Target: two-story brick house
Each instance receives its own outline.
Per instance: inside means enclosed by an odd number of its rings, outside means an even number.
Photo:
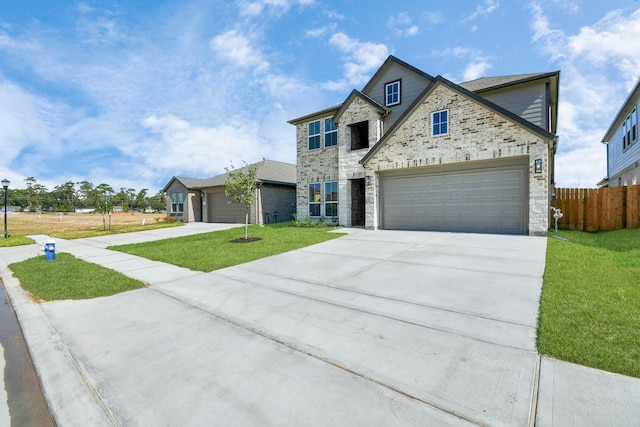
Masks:
[[[640,149],[638,129],[638,124],[640,105],[640,78],[621,107],[602,140],[607,148],[607,178],[600,182],[599,186],[623,186],[640,184]]]
[[[361,91],[353,90],[342,104],[292,120],[297,137],[297,215],[302,220],[309,216],[315,219],[334,220],[345,226],[364,226],[369,229],[405,229],[530,234],[545,234],[549,224],[549,203],[553,182],[553,161],[557,143],[556,130],[559,72],[483,78],[457,85],[440,76],[434,77],[390,55]]]

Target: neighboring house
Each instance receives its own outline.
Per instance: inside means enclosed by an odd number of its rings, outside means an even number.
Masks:
[[[559,71],[477,79],[463,84],[455,84],[441,76],[434,77],[390,55],[361,91],[353,90],[342,104],[289,121],[296,126],[297,150],[297,213],[300,221],[309,216],[316,220],[336,221],[345,226],[363,226],[368,229],[404,229],[529,234],[545,235],[549,226],[549,203],[554,181],[553,170],[557,139],[556,135]]]
[[[607,177],[597,184],[601,187],[607,186],[614,187],[640,184],[640,148],[638,130],[638,124],[640,104],[640,78],[622,106],[602,140],[607,148]]]
[[[202,179],[179,177],[173,177],[161,191],[166,192],[167,206],[167,214],[185,222],[206,222],[245,223],[245,205],[234,203],[228,203],[229,199],[225,194],[224,184],[228,177],[226,173],[207,179]],[[296,166],[292,164],[268,160],[264,160],[255,164],[257,168],[257,178],[256,201],[251,205],[249,222],[253,224],[259,224],[292,220],[295,212],[296,177]]]

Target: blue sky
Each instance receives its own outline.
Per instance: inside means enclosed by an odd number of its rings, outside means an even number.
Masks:
[[[0,0],[0,176],[12,180],[12,188],[24,188],[24,178],[32,176],[50,189],[69,180],[156,191],[174,175],[205,178],[224,172],[224,167],[267,158],[295,163],[295,129],[286,121],[343,101],[353,88],[360,90],[390,53],[432,75],[442,75],[457,83],[485,76],[561,70],[558,152],[556,162],[556,180],[559,187],[592,186],[606,175],[606,150],[600,140],[640,74],[640,3],[636,0],[581,0],[369,1],[357,0],[115,1]]]

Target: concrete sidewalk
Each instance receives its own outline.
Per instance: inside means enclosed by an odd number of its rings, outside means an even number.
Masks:
[[[111,245],[166,238],[178,233],[207,231],[207,225],[164,229],[162,234],[148,232],[59,242],[57,249],[105,266],[148,283],[151,287],[103,298],[37,304],[30,301],[6,268],[7,264],[38,254],[39,246],[0,249],[0,269],[28,341],[52,413],[58,425],[396,425],[583,426],[609,425],[640,426],[640,380],[539,357],[535,348],[535,330],[547,239],[535,237],[351,230],[347,236],[307,248],[210,273],[202,273],[104,249]]]

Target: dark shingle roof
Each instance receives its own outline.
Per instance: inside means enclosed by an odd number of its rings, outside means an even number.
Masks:
[[[257,167],[257,181],[264,183],[273,183],[287,185],[296,185],[297,180],[296,173],[296,165],[288,163],[264,159],[266,160],[254,163]],[[178,180],[188,189],[200,189],[208,187],[223,186],[228,177],[228,173],[224,173],[210,178],[204,179],[174,176],[165,187],[162,191],[166,191],[174,180]],[[238,169],[246,169],[254,164],[250,164]]]
[[[508,86],[518,83],[522,83],[552,76],[558,72],[546,72],[544,73],[535,73],[511,75],[488,77],[484,77],[462,83],[458,84],[465,89],[476,93]]]

